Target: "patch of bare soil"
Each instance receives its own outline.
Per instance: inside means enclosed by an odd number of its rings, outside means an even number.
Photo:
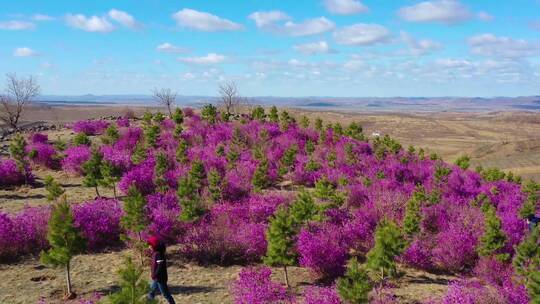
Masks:
[[[242,267],[238,266],[221,267],[217,266],[201,266],[181,261],[175,253],[179,247],[175,246],[168,249],[169,254],[169,287],[177,303],[233,303],[229,292],[231,284],[237,277]],[[31,303],[37,303],[40,298],[44,298],[47,303],[64,303],[62,299],[65,292],[65,277],[63,269],[48,268],[40,264],[38,260],[30,259],[17,264],[5,265],[0,265],[0,303],[22,304]],[[91,297],[95,291],[105,295],[117,291],[117,271],[122,265],[124,256],[132,254],[128,249],[124,251],[76,256],[71,265],[73,289],[80,297]],[[449,281],[456,279],[447,275],[436,275],[406,268],[403,277],[397,281],[396,287],[391,290],[398,296],[401,303],[419,303],[430,298],[443,296]],[[314,283],[316,279],[307,269],[292,266],[289,270],[292,291],[299,296],[305,287]],[[281,267],[273,269],[274,280],[284,282]],[[145,276],[149,279],[149,271],[147,266]]]

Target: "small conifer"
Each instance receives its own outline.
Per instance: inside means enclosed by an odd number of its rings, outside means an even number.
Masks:
[[[485,228],[484,233],[481,238],[477,250],[480,256],[490,256],[495,255],[499,261],[506,261],[509,257],[509,253],[500,253],[504,249],[507,238],[502,228],[501,220],[499,218],[496,214],[496,210],[494,206],[488,202],[485,202],[482,207],[482,210],[484,214],[485,224]]]
[[[270,220],[269,226],[266,233],[266,238],[268,242],[267,253],[263,260],[265,264],[272,266],[280,266],[284,268],[285,281],[289,288],[289,283],[287,267],[295,264],[296,260],[296,254],[293,249],[294,245],[294,238],[295,232],[293,220],[288,211],[285,207],[280,206]]]
[[[131,185],[129,189],[126,197],[124,200],[124,214],[120,222],[123,229],[129,233],[122,235],[122,238],[126,240],[130,240],[133,244],[134,249],[140,254],[141,266],[143,262],[143,255],[145,247],[145,242],[143,241],[142,232],[146,229],[148,222],[145,214],[146,200],[136,187],[135,185]]]
[[[268,160],[264,159],[259,162],[259,163],[255,171],[252,179],[252,183],[255,191],[260,191],[263,189],[267,188],[270,184],[270,182],[268,174],[269,167]]]
[[[83,173],[84,177],[83,181],[83,185],[87,187],[95,187],[96,195],[99,197],[101,196],[98,190],[98,186],[103,177],[101,172],[102,160],[102,155],[97,149],[93,149],[90,159],[81,166]]]
[[[84,145],[89,146],[91,145],[91,141],[89,137],[84,133],[78,133],[73,139],[73,145],[76,146],[82,146]]]
[[[113,194],[115,198],[117,198],[116,185],[119,181],[121,177],[121,170],[120,170],[110,162],[108,161],[104,161],[101,167],[101,171],[102,179],[99,180],[99,185],[113,190]]]
[[[48,175],[44,180],[45,188],[47,192],[47,201],[55,201],[61,196],[65,193],[65,191],[60,184],[61,183],[56,182],[52,176]]]
[[[366,264],[367,268],[377,280],[382,282],[388,278],[395,278],[397,274],[396,264],[394,260],[396,256],[402,253],[406,245],[400,230],[398,226],[391,221],[385,220],[379,223],[375,232],[375,246],[366,254]]]
[[[272,106],[270,110],[269,116],[269,120],[272,122],[277,123],[279,120],[278,110],[277,107],[273,106]]]
[[[143,268],[135,264],[130,257],[127,257],[124,264],[124,267],[119,270],[118,274],[120,278],[119,283],[120,289],[116,292],[110,295],[108,299],[111,304],[152,304],[157,303],[157,301],[148,299],[147,294],[149,290],[149,284],[143,278]]]
[[[347,268],[345,275],[337,280],[336,287],[340,298],[344,303],[359,304],[368,303],[368,294],[372,288],[369,277],[363,266],[358,263],[358,262],[355,256],[348,261]]]
[[[74,296],[71,285],[70,263],[72,258],[83,251],[85,247],[85,241],[77,227],[75,226],[73,214],[65,196],[62,200],[54,206],[48,226],[47,238],[51,247],[48,251],[41,251],[41,261],[45,264],[55,267],[65,267],[66,274],[67,292],[68,299]]]

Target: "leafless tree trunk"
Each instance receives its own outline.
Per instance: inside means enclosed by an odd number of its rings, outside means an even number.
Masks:
[[[35,97],[39,95],[40,89],[35,78],[31,76],[27,78],[18,78],[16,74],[7,74],[6,90],[5,95],[0,96],[0,119],[6,124],[15,129],[17,128],[21,114],[26,106],[30,104]]]
[[[171,108],[176,102],[177,92],[173,91],[169,88],[163,88],[159,89],[159,91],[156,87],[153,91],[153,96],[157,101],[160,104],[167,107],[170,117],[172,117],[172,112]]]
[[[219,86],[219,93],[221,97],[221,102],[225,115],[229,116],[233,113],[236,113],[242,101],[242,99],[239,94],[235,81],[230,81],[223,84]]]

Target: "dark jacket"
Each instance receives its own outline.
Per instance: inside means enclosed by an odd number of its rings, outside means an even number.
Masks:
[[[167,264],[165,252],[165,246],[158,246],[153,252],[152,256],[151,275],[152,280],[162,283],[166,283],[168,279],[167,268]]]

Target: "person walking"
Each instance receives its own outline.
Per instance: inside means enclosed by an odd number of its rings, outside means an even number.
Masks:
[[[165,245],[159,241],[159,239],[155,236],[151,236],[148,240],[148,244],[152,250],[152,254],[151,275],[152,281],[150,291],[148,295],[148,298],[153,300],[158,290],[167,301],[170,304],[176,304],[168,288],[167,283],[168,278],[167,269],[167,264],[165,252],[166,250]]]

